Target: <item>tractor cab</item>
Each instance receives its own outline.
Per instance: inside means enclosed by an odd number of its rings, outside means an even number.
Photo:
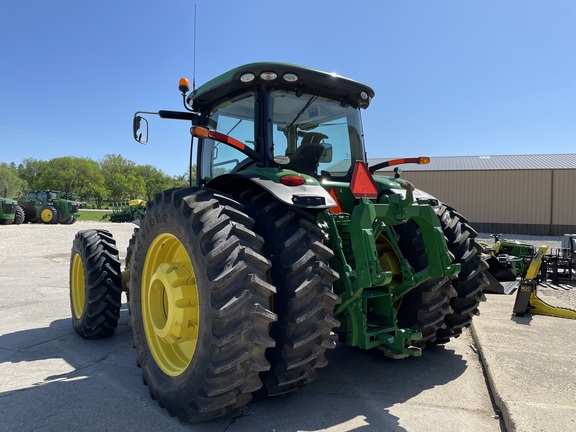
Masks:
[[[239,141],[238,145],[231,145],[209,136],[199,137],[198,160],[198,182],[202,185],[223,174],[232,174],[252,168],[276,168],[289,170],[315,177],[343,178],[351,176],[355,160],[365,161],[364,147],[360,108],[367,108],[375,92],[364,84],[333,74],[299,66],[280,63],[255,63],[239,67],[221,75],[188,94],[189,87],[185,84],[180,87],[185,97],[185,106],[191,113],[190,118],[194,124],[203,126]],[[167,112],[160,112],[160,117],[168,117]],[[140,135],[135,129],[135,137]],[[197,114],[193,119],[192,112]]]
[[[246,156],[236,147],[224,145],[212,139],[203,139],[200,143],[199,178],[205,182],[218,175],[237,172],[253,166],[283,168],[313,176],[343,177],[349,174],[355,160],[364,160],[364,147],[360,113],[358,109],[367,107],[374,92],[367,86],[336,75],[286,64],[251,64],[236,69],[204,85],[188,96],[187,101],[202,117],[201,123],[241,141],[260,156],[255,160]],[[227,96],[222,99],[221,92],[226,87]]]

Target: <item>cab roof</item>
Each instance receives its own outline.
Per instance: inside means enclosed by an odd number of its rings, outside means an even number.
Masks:
[[[302,66],[284,63],[272,62],[262,62],[243,65],[235,68],[209,81],[194,91],[191,95],[193,109],[199,111],[245,89],[252,89],[264,86],[318,95],[331,99],[337,100],[344,104],[359,108],[367,108],[375,94],[373,89],[366,85],[354,80],[331,73]]]

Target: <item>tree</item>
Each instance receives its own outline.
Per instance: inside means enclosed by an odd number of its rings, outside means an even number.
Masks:
[[[104,201],[109,197],[109,192],[104,185],[104,181],[102,176],[102,182],[99,184],[90,184],[86,191],[82,197],[84,201],[90,201],[95,203],[98,208],[102,208]]]
[[[173,176],[172,179],[175,185],[174,187],[183,187],[191,185],[195,187],[197,179],[196,170],[196,165],[192,165],[191,169],[187,170],[184,174]],[[190,182],[190,176],[192,177]]]
[[[107,154],[101,161],[97,162],[88,158],[70,157],[61,157],[52,159],[48,161],[42,161],[31,158],[24,159],[18,167],[4,163],[0,165],[24,181],[20,189],[41,190],[56,190],[80,195],[84,201],[93,201],[100,208],[106,200],[115,201],[123,201],[139,198],[150,200],[157,194],[166,189],[184,187],[189,184],[190,172],[171,177],[152,165],[138,165],[118,154]],[[192,166],[192,184],[196,184],[196,166]]]
[[[126,178],[128,186],[128,199],[135,199],[140,198],[144,196],[146,187],[144,178],[136,173],[137,166],[132,171]]]
[[[151,200],[156,194],[168,189],[175,187],[184,187],[188,184],[186,182],[176,177],[171,177],[165,174],[160,170],[150,165],[137,166],[137,174],[144,180],[145,188],[145,196],[146,200]]]
[[[121,201],[135,197],[144,192],[144,182],[142,178],[138,179],[136,175],[136,170],[134,162],[127,160],[120,155],[108,154],[100,162],[100,166],[101,172],[104,178],[104,184],[110,193],[109,200],[116,201]]]
[[[80,175],[76,178],[75,188],[77,194],[83,197],[86,196],[87,198],[105,189],[104,184],[104,177],[97,162],[90,159],[81,158],[77,158],[75,168]]]
[[[171,178],[172,183],[171,187],[176,187],[180,188],[182,187],[186,187],[190,184],[189,183],[186,179],[185,176],[175,176]],[[196,183],[191,183],[194,184]]]
[[[26,182],[20,179],[17,174],[17,170],[12,166],[10,166],[5,163],[0,163],[0,196],[15,197],[25,190],[27,187]]]
[[[183,180],[185,181],[186,185],[196,185],[197,178],[196,165],[192,165],[190,170],[187,170],[185,174],[183,176]],[[181,175],[176,179],[180,180]]]
[[[96,188],[103,186],[104,179],[100,171],[98,163],[87,158],[69,157],[61,157],[52,159],[46,163],[43,169],[39,180],[39,184],[42,189],[51,190],[56,190],[69,193],[73,193],[85,197],[86,193]]]
[[[18,175],[22,180],[26,182],[27,186],[30,190],[37,190],[41,189],[40,182],[40,178],[45,167],[47,162],[31,158],[27,158],[22,161],[22,163],[17,167]]]

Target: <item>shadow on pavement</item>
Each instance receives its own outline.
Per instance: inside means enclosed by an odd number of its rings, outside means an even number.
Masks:
[[[277,398],[255,400],[235,416],[193,425],[184,425],[172,418],[151,399],[146,388],[142,384],[133,349],[127,309],[124,304],[117,333],[114,337],[92,341],[83,340],[74,332],[69,319],[55,320],[47,327],[24,330],[0,336],[0,397],[0,417],[6,430],[41,430],[45,431],[78,430],[136,430],[253,431],[316,431],[320,430],[403,431],[398,418],[389,411],[392,406],[405,402],[425,391],[452,381],[459,377],[467,367],[466,361],[451,348],[431,347],[425,350],[422,357],[394,361],[377,354],[349,348],[340,344],[328,353],[329,365],[320,371],[317,379],[297,393]]]

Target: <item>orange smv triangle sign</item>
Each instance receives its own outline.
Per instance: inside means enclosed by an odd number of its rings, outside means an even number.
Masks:
[[[351,186],[351,190],[355,198],[359,199],[365,197],[365,198],[376,199],[378,194],[378,188],[365,163],[361,161],[356,161],[352,178]]]

